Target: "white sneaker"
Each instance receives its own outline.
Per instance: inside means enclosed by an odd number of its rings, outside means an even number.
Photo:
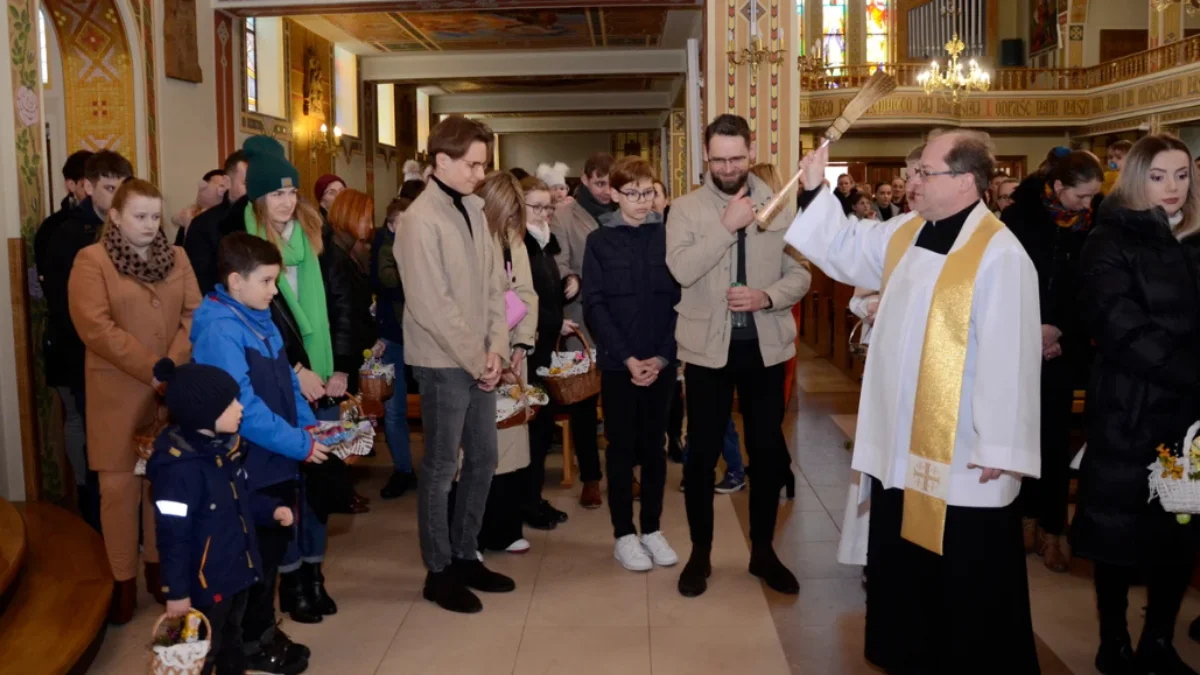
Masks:
[[[664,567],[672,566],[678,563],[678,557],[675,551],[671,547],[660,531],[657,531],[641,537],[641,543],[643,547],[652,559],[654,564]]]
[[[637,535],[631,534],[620,538],[615,542],[614,556],[621,565],[628,570],[638,572],[650,571],[653,567],[653,562],[639,541]]]
[[[528,552],[531,548],[531,544],[528,540],[521,538],[512,543],[506,548],[506,552],[513,554],[523,554]]]

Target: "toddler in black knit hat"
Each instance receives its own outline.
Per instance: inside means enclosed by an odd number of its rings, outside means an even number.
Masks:
[[[164,358],[154,368],[154,377],[166,385],[165,401],[173,423],[156,440],[153,453],[147,464],[147,475],[152,485],[163,582],[169,617],[182,617],[193,607],[207,615],[212,629],[210,650],[202,673],[240,673],[246,671],[242,637],[242,621],[249,588],[261,580],[261,566],[255,534],[253,507],[242,466],[238,432],[242,416],[238,384],[221,368],[195,363],[179,366]],[[287,506],[272,506],[272,517],[284,527],[291,525],[293,514]]]

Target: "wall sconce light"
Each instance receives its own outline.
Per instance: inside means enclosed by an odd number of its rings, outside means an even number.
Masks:
[[[331,133],[326,123],[322,123],[317,131],[311,132],[309,147],[311,160],[315,161],[318,152],[325,152],[331,154],[343,146],[342,139],[342,131],[339,126],[334,126]],[[347,150],[347,160],[349,159]]]

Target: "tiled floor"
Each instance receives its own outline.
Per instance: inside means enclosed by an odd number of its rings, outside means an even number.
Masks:
[[[776,541],[781,558],[795,570],[802,586],[797,598],[768,591],[747,574],[747,493],[716,497],[714,571],[708,594],[685,600],[675,590],[678,568],[638,575],[622,570],[613,559],[607,510],[585,511],[576,505],[577,490],[559,490],[557,468],[549,470],[547,496],[572,516],[570,522],[549,533],[526,531],[534,549],[525,556],[491,555],[487,564],[516,578],[518,590],[510,595],[483,596],[485,611],[472,617],[447,614],[419,598],[424,574],[417,545],[414,495],[386,503],[374,500],[371,514],[333,518],[326,577],[341,612],[312,627],[285,622],[285,630],[315,652],[309,673],[337,675],[450,675],[590,673],[680,675],[738,674],[853,675],[878,673],[862,660],[864,601],[858,570],[835,562],[849,463],[844,427],[857,408],[854,382],[837,382],[827,363],[804,358],[800,371],[819,374],[800,387],[788,418],[789,442],[798,468],[796,501],[782,503]],[[1077,562],[1069,575],[1051,574],[1035,556],[1028,564],[1042,673],[1048,675],[1091,674],[1098,633],[1088,564]],[[128,626],[111,628],[91,672],[118,675],[144,672],[149,630],[159,610],[145,594],[137,618]],[[663,523],[664,532],[684,558],[688,551],[686,517],[678,486],[680,468],[670,465]],[[1187,662],[1200,666],[1200,647],[1185,637],[1187,623],[1200,612],[1200,597],[1194,591],[1186,598],[1176,643]],[[375,496],[390,467],[379,457],[361,471],[360,491]],[[1137,635],[1144,590],[1131,597],[1130,624]]]

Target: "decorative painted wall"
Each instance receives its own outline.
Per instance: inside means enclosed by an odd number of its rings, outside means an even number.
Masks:
[[[33,0],[7,0],[7,12],[12,99],[15,109],[13,134],[15,139],[19,230],[26,262],[24,274],[9,274],[9,279],[28,280],[26,288],[10,288],[12,299],[23,298],[20,303],[14,303],[13,334],[16,362],[15,375],[20,410],[21,444],[24,461],[26,498],[59,500],[66,495],[64,453],[60,438],[51,432],[54,406],[53,394],[45,387],[40,351],[46,309],[31,269],[33,236],[46,210],[43,123],[38,65],[37,3]],[[19,263],[8,257],[9,267]],[[20,251],[10,246],[7,253]]]
[[[709,9],[706,47],[707,69],[706,89],[708,100],[703,124],[708,124],[717,114],[728,113],[737,114],[747,119],[756,151],[755,161],[777,164],[785,175],[798,159],[791,149],[795,138],[790,101],[795,84],[796,56],[793,46],[797,26],[795,0],[725,0],[721,5]],[[751,17],[757,20],[755,33],[761,40],[761,48],[776,56],[761,63],[756,68],[749,64],[736,65],[728,59],[728,50],[738,52],[752,46]]]
[[[301,193],[313,199],[312,192],[316,179],[324,174],[334,172],[334,155],[330,148],[322,147],[319,141],[319,128],[324,122],[330,130],[334,126],[332,103],[333,44],[289,19],[284,21],[288,37],[285,53],[291,103],[290,124],[292,131],[292,162],[300,173]],[[310,101],[309,112],[305,115],[304,104],[306,70],[309,66],[306,56],[311,48],[323,82],[316,100]]]
[[[68,148],[77,149],[109,149],[119,152],[131,161],[137,170],[137,143],[134,95],[134,70],[125,30],[114,0],[84,0],[77,2],[62,0],[45,0],[48,15],[55,25],[63,53],[64,72],[69,81],[64,83],[65,93]],[[142,0],[133,0],[133,6],[140,6]]]
[[[222,12],[214,12],[215,85],[216,89],[217,147],[217,161],[219,166],[236,148],[236,112],[240,107],[240,102],[236,100],[237,90],[235,83],[235,64],[239,63],[234,51],[238,42],[235,38],[234,31],[238,23],[229,15]]]

